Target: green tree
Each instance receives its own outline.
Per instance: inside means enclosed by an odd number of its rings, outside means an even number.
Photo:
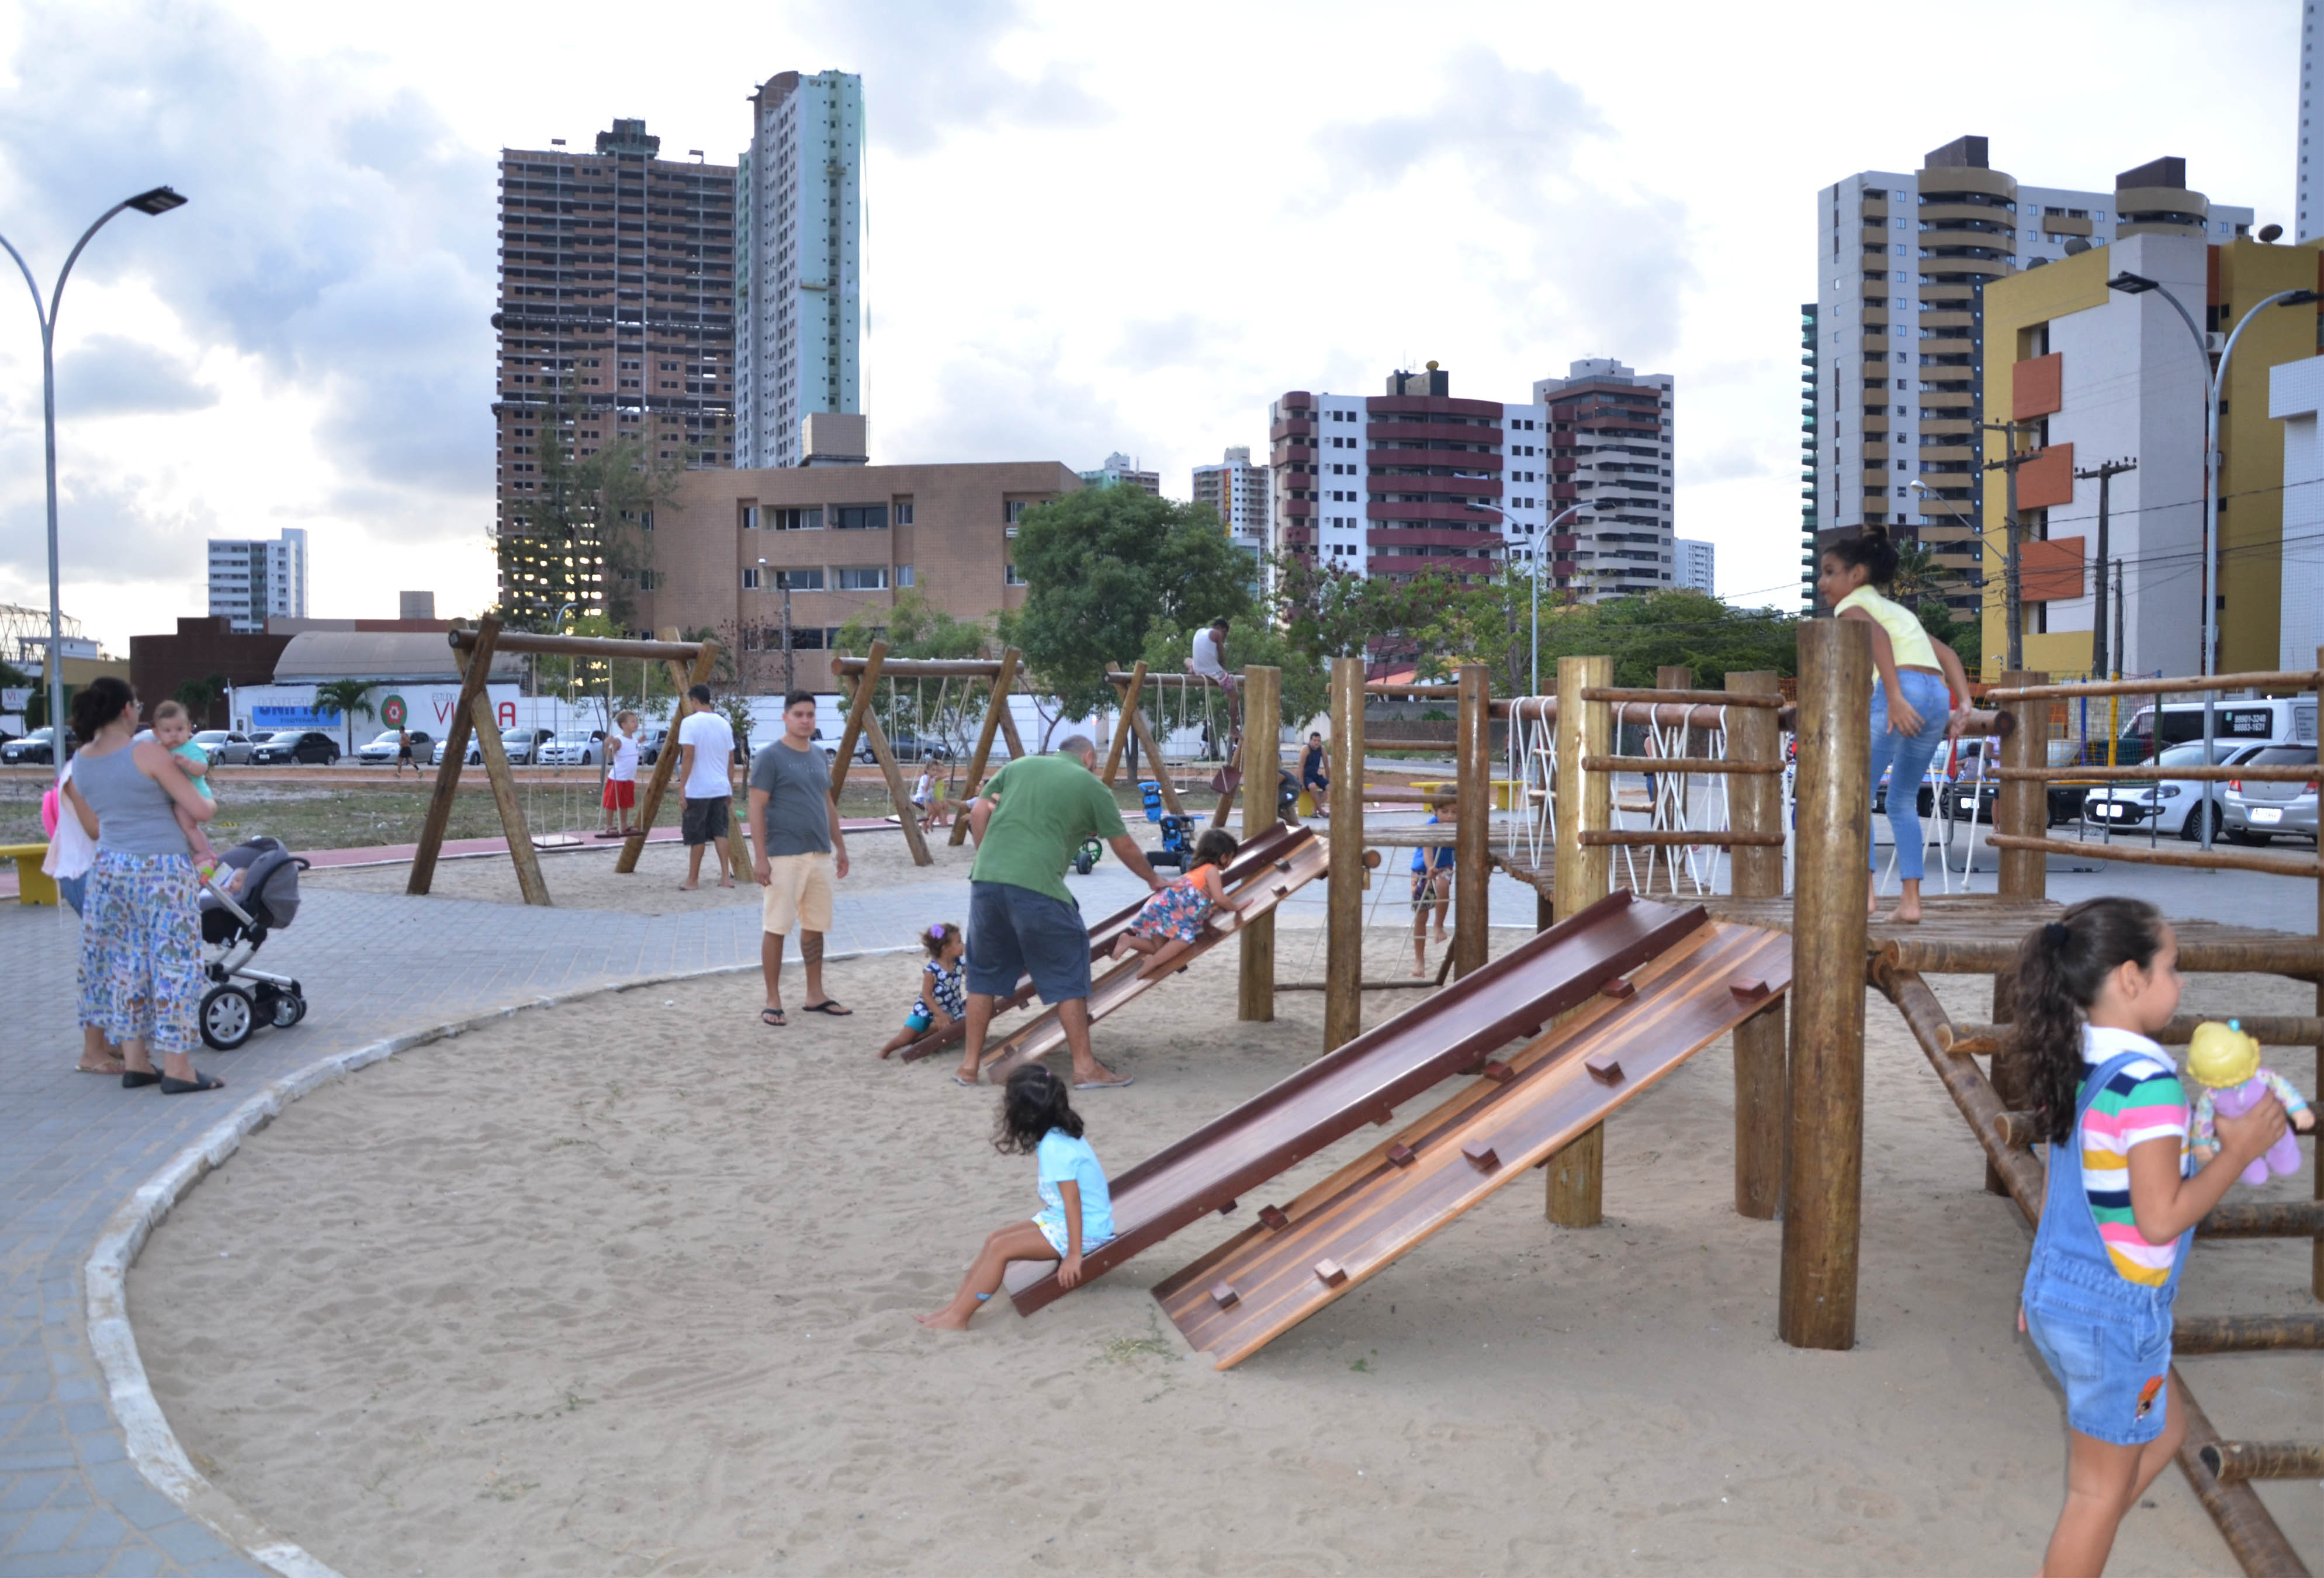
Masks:
[[[634,595],[650,568],[651,512],[668,502],[694,451],[669,461],[649,453],[645,441],[633,436],[609,436],[582,454],[576,422],[613,424],[615,413],[577,407],[563,383],[529,428],[536,490],[521,511],[522,530],[505,532],[495,540],[503,590],[503,616],[513,628],[547,630],[567,604],[585,613],[598,613],[625,632],[634,611]]]
[[[1408,583],[1356,575],[1335,565],[1320,566],[1301,555],[1283,555],[1273,560],[1276,616],[1293,647],[1320,663],[1335,657],[1371,657],[1378,649],[1408,636],[1417,602]]]
[[[982,621],[961,619],[930,602],[927,586],[898,589],[889,607],[862,609],[838,630],[834,650],[859,656],[867,654],[873,640],[885,639],[890,658],[917,660],[954,660],[993,658],[1000,648],[993,625]],[[875,688],[873,704],[884,720],[903,716],[902,697],[909,694],[909,726],[948,745],[955,762],[964,761],[989,704],[989,681],[954,679],[936,682],[882,679]]]
[[[1231,632],[1226,660],[1237,672],[1251,665],[1277,667],[1280,671],[1280,724],[1295,729],[1330,709],[1327,672],[1317,660],[1296,648],[1289,634],[1270,626],[1253,624]],[[1150,628],[1140,654],[1151,674],[1186,672],[1194,638],[1201,625],[1175,631],[1159,624]],[[1161,691],[1150,683],[1142,705],[1160,735]],[[1204,691],[1191,688],[1189,695],[1193,706],[1200,708]],[[1221,708],[1219,734],[1224,734],[1224,713]]]
[[[226,693],[229,683],[223,675],[215,673],[200,678],[189,678],[181,683],[173,694],[173,698],[185,707],[195,729],[199,730],[209,726],[208,721],[217,701]]]
[[[1111,667],[1144,650],[1148,630],[1157,625],[1176,630],[1251,614],[1248,558],[1230,540],[1209,507],[1168,501],[1130,487],[1072,492],[1024,512],[1016,541],[1015,562],[1029,588],[1024,606],[1011,626],[1031,668],[1058,697],[1066,715],[1078,716],[1113,704],[1114,693],[1104,677]]]
[[[355,715],[373,716],[375,712],[366,697],[374,686],[374,682],[351,678],[326,681],[316,687],[316,706],[318,710],[339,713],[346,729],[348,752],[353,752],[352,724]]]

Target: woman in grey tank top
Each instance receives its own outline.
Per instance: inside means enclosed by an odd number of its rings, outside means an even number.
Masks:
[[[84,908],[79,976],[80,1017],[86,1029],[121,1047],[124,1087],[160,1084],[165,1094],[223,1088],[223,1083],[195,1070],[189,1055],[199,1041],[198,1007],[205,987],[196,876],[187,840],[172,810],[180,807],[196,821],[208,819],[214,808],[157,743],[134,741],[137,710],[129,686],[115,678],[101,676],[75,696],[72,728],[87,743],[74,755],[64,798],[98,844]]]

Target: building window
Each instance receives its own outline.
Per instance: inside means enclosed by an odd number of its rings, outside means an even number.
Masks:
[[[750,590],[760,589],[761,583],[761,572],[756,567],[747,567],[742,569],[742,589]]]
[[[1019,522],[1025,512],[1035,505],[1038,501],[1012,500],[1004,502],[1004,522],[1012,525]]]
[[[1028,585],[1013,561],[1007,564],[1005,574],[1005,586],[1019,586]]]
[[[888,526],[888,507],[883,504],[877,505],[834,506],[830,512],[832,527],[836,530],[885,530]]]
[[[660,576],[653,569],[641,569],[638,573],[638,588],[641,591],[654,591],[659,589],[661,583]]]
[[[811,531],[823,529],[823,512],[820,507],[779,509],[768,511],[765,518],[772,531]]]
[[[839,567],[836,571],[836,586],[839,591],[869,591],[888,589],[890,573],[885,566],[864,566],[861,567]]]
[[[741,526],[742,530],[748,531],[759,529],[759,511],[755,504],[741,505]]]
[[[896,586],[899,588],[908,588],[915,586],[914,567],[908,564],[898,566],[896,576]]]
[[[896,502],[893,507],[892,522],[897,525],[914,524],[914,503],[910,499]]]
[[[775,584],[779,588],[798,591],[821,591],[825,589],[825,572],[821,567],[781,569],[775,572]]]

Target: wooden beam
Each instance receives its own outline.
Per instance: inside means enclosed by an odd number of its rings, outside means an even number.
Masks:
[[[1559,920],[1569,918],[1610,893],[1611,863],[1606,848],[1583,844],[1582,832],[1607,830],[1612,817],[1611,781],[1606,775],[1587,773],[1581,765],[1588,755],[1611,753],[1613,732],[1612,713],[1606,702],[1582,702],[1582,691],[1611,686],[1614,660],[1609,656],[1560,658],[1557,671],[1558,820],[1555,866],[1554,908]],[[1551,1157],[1547,1165],[1545,1214],[1554,1224],[1574,1228],[1595,1226],[1602,1220],[1603,1124],[1594,1125]]]
[[[1000,726],[1002,736],[1007,743],[1012,761],[1023,759],[1028,754],[1014,721],[1013,710],[1005,706],[1000,715]]]
[[[1781,1212],[1786,1112],[1788,1107],[1784,1007],[1779,1001],[1743,1023],[1735,1032],[1735,1194],[1738,1213],[1759,1220],[1775,1220]],[[1783,793],[1778,778],[1746,775],[1733,780],[1729,788],[1731,826],[1739,832],[1783,833]],[[1729,715],[1728,749],[1732,762],[1781,768],[1781,737],[1775,715],[1762,708],[1743,708]],[[1737,897],[1781,898],[1784,887],[1782,849],[1761,844],[1737,846],[1731,854],[1731,890]],[[1728,692],[1753,696],[1778,694],[1778,676],[1773,671],[1729,671],[1724,678]]]
[[[1994,817],[1994,835],[2023,840],[2044,838],[2048,825],[2046,791],[2040,783],[2019,779],[2000,782]],[[2002,746],[2002,767],[2024,769],[2046,765],[2048,701],[2021,701],[2009,707],[2016,724]],[[1999,858],[1998,893],[2006,898],[2042,899],[2046,890],[2046,854],[2021,845],[2004,846]],[[2039,686],[2046,674],[2015,670],[2004,676],[2004,685]]]
[[[519,799],[489,694],[478,693],[470,708],[481,759],[504,829],[523,900],[529,906],[549,907],[551,902]]]
[[[1010,688],[1021,661],[1021,651],[1013,646],[1006,648],[994,673],[988,706],[968,769],[964,790],[949,834],[948,845],[958,848],[965,840],[970,827],[966,809],[980,793],[997,730],[1008,715]]]
[[[835,803],[844,789],[847,772],[866,718],[871,715],[872,699],[881,678],[889,646],[883,638],[873,640],[862,673],[853,677],[853,688],[851,706],[834,761],[831,792]]]
[[[1364,661],[1360,658],[1337,658],[1331,666],[1331,837],[1327,891],[1326,956],[1323,1052],[1329,1054],[1355,1038],[1361,1029],[1362,892],[1365,879],[1361,787],[1363,759]]]
[[[920,660],[890,659],[883,664],[881,673],[889,678],[937,678],[992,679],[999,677],[1007,662],[1006,655],[1001,660]],[[832,660],[830,666],[835,676],[853,678],[864,672],[870,659],[842,655]]]
[[[1799,624],[1799,742],[1788,1128],[1779,1327],[1783,1339],[1794,1347],[1846,1350],[1855,1337],[1861,1204],[1867,893],[1870,835],[1869,713],[1873,665],[1869,627],[1864,622],[1819,618]]]
[[[2050,854],[2120,863],[2199,869],[2246,871],[2313,881],[2324,872],[2316,855],[2293,855],[2215,847],[2209,854],[2196,847],[2176,848],[2121,842],[2082,841],[2040,836],[2022,836],[1997,831],[1988,835],[1987,843],[2003,853],[2003,859],[2029,859],[2040,869]]]
[[[2324,1479],[2324,1445],[2293,1443],[2221,1442],[2209,1443],[2200,1449],[2201,1461],[2223,1484],[2255,1480]]]
[[[1249,731],[1247,726],[1237,734],[1227,761],[1221,770],[1220,780],[1222,786],[1208,826],[1213,829],[1222,827],[1235,802],[1241,783],[1246,743]]]
[[[1999,705],[2117,696],[2144,697],[2216,691],[2305,691],[2324,689],[2324,669],[2306,671],[2259,671],[2221,675],[2048,684],[2046,673],[2005,673],[2001,686],[1988,691],[1987,699]]]
[[[1271,909],[1240,926],[1238,1019],[1247,1022],[1269,1022],[1273,1020],[1276,965],[1276,917]],[[1253,742],[1259,743],[1258,754],[1264,767],[1267,741],[1276,741],[1275,761],[1279,769],[1280,669],[1268,666],[1247,666],[1243,672],[1244,701],[1244,755],[1253,755]],[[1244,844],[1267,835],[1279,824],[1278,800],[1271,772],[1264,790],[1246,800],[1241,835]]]
[[[1483,664],[1461,664],[1455,674],[1459,696],[1456,731],[1456,816],[1454,854],[1453,935],[1450,950],[1453,974],[1456,980],[1485,965],[1489,953],[1489,847],[1492,764],[1490,751],[1489,670]]]
[[[2324,1040],[2324,1016],[2245,1016],[2236,1020],[2241,1029],[2265,1046],[2311,1046]],[[1986,1057],[2014,1042],[2014,1028],[2005,1021],[1986,1024],[1957,1023],[1953,1028],[1952,1051]],[[2197,1015],[2176,1015],[2150,1038],[2164,1046],[2190,1046],[2195,1029],[2206,1020]]]
[[[569,655],[604,660],[622,659],[692,660],[697,654],[699,643],[676,641],[647,641],[575,636],[502,629],[495,643],[497,651],[541,655]],[[480,631],[454,630],[448,632],[449,644],[456,653],[472,650],[479,641]]]
[[[1139,705],[1146,674],[1146,665],[1141,659],[1130,672],[1126,687],[1117,689],[1120,699],[1117,725],[1111,731],[1102,780],[1109,789],[1113,789],[1130,733],[1128,724],[1128,713]]]
[[[1167,812],[1175,816],[1185,816],[1185,810],[1141,708],[1129,708],[1125,714],[1152,766],[1160,797]]]
[[[917,866],[932,865],[934,858],[927,847],[904,779],[876,715],[876,709],[867,709],[863,715],[863,736],[872,750],[889,789],[909,851]]]
[[[2306,1312],[2286,1315],[2189,1316],[2181,1315],[2174,1318],[2172,1344],[2174,1356],[2324,1348],[2324,1315]]]
[[[468,649],[455,648],[456,660],[462,670],[462,687],[449,722],[443,754],[407,884],[407,895],[428,894],[454,802],[467,746],[473,707],[477,697],[486,695],[490,664],[502,628],[498,614],[484,614],[475,641]]]
[[[679,686],[672,706],[670,722],[641,802],[636,828],[617,856],[616,874],[630,874],[635,871],[679,759],[678,727],[693,705],[687,693],[693,684],[706,683],[716,653],[714,642],[696,651],[684,685]],[[671,664],[673,683],[678,678]],[[674,628],[664,633],[674,635]]]

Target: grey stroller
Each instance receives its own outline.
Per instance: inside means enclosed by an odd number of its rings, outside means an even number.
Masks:
[[[218,951],[205,966],[213,983],[201,999],[198,1018],[203,1039],[211,1047],[226,1051],[242,1047],[259,1026],[289,1029],[302,1020],[308,1007],[299,981],[254,968],[250,964],[272,930],[290,926],[300,908],[298,876],[309,863],[272,837],[261,836],[224,851],[199,902],[204,945]],[[228,891],[237,872],[241,881]]]

